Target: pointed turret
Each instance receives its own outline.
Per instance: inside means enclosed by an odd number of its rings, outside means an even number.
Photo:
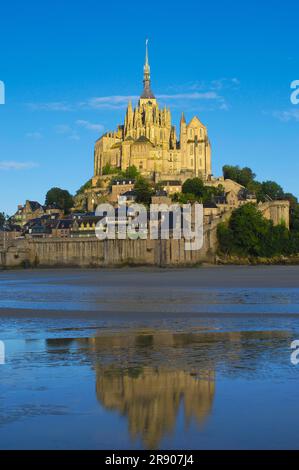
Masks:
[[[128,106],[125,119],[125,137],[130,134],[133,127],[133,111],[131,99],[128,104]]]
[[[182,159],[182,168],[186,168],[187,166],[187,126],[185,117],[184,113],[182,113],[180,123],[180,144]]]

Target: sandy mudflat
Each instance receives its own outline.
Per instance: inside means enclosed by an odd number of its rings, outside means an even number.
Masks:
[[[150,286],[169,287],[209,287],[214,288],[263,287],[273,288],[284,287],[299,287],[299,266],[204,266],[204,267],[176,269],[142,268],[98,269],[42,269],[15,271],[0,271],[0,281],[19,282],[57,283],[69,285],[92,285],[113,286],[117,289],[118,285],[136,286],[146,289]]]
[[[184,269],[166,269],[132,268],[93,270],[67,269],[11,271],[0,272],[0,317],[23,318],[39,317],[58,318],[67,317],[91,319],[146,318],[193,317],[213,314],[222,316],[243,315],[280,315],[299,316],[299,266],[260,266],[254,267],[232,266],[221,266]]]

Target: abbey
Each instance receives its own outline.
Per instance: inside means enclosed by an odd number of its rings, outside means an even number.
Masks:
[[[172,123],[170,109],[165,107],[161,109],[151,89],[150,70],[148,55],[148,45],[146,41],[146,53],[144,69],[143,90],[137,105],[134,110],[130,101],[128,105],[123,126],[119,125],[116,131],[106,133],[95,143],[94,160],[94,178],[104,175],[107,167],[113,167],[123,170],[134,165],[143,175],[157,180],[174,177],[181,180],[194,176],[199,176],[204,180],[208,180],[211,175],[211,147],[206,128],[198,118],[194,116],[188,124],[183,113],[180,122],[180,135],[178,139],[175,127]]]

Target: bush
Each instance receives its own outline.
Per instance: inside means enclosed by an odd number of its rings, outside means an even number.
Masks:
[[[299,234],[291,234],[283,224],[276,226],[273,225],[272,221],[265,219],[255,206],[251,204],[247,204],[234,211],[228,223],[219,224],[217,230],[217,234],[220,250],[225,254],[260,257],[271,257],[277,255],[287,255],[299,253]]]

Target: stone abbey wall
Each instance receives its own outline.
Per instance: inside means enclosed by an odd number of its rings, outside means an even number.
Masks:
[[[185,251],[185,240],[109,240],[101,241],[96,238],[83,239],[77,238],[66,239],[54,238],[23,240],[17,241],[5,251],[1,251],[0,267],[35,266],[45,266],[52,267],[56,266],[103,267],[129,265],[176,266],[194,265],[203,262],[215,262],[217,243],[216,228],[218,224],[212,223],[205,229],[204,240],[204,245],[201,250]]]

